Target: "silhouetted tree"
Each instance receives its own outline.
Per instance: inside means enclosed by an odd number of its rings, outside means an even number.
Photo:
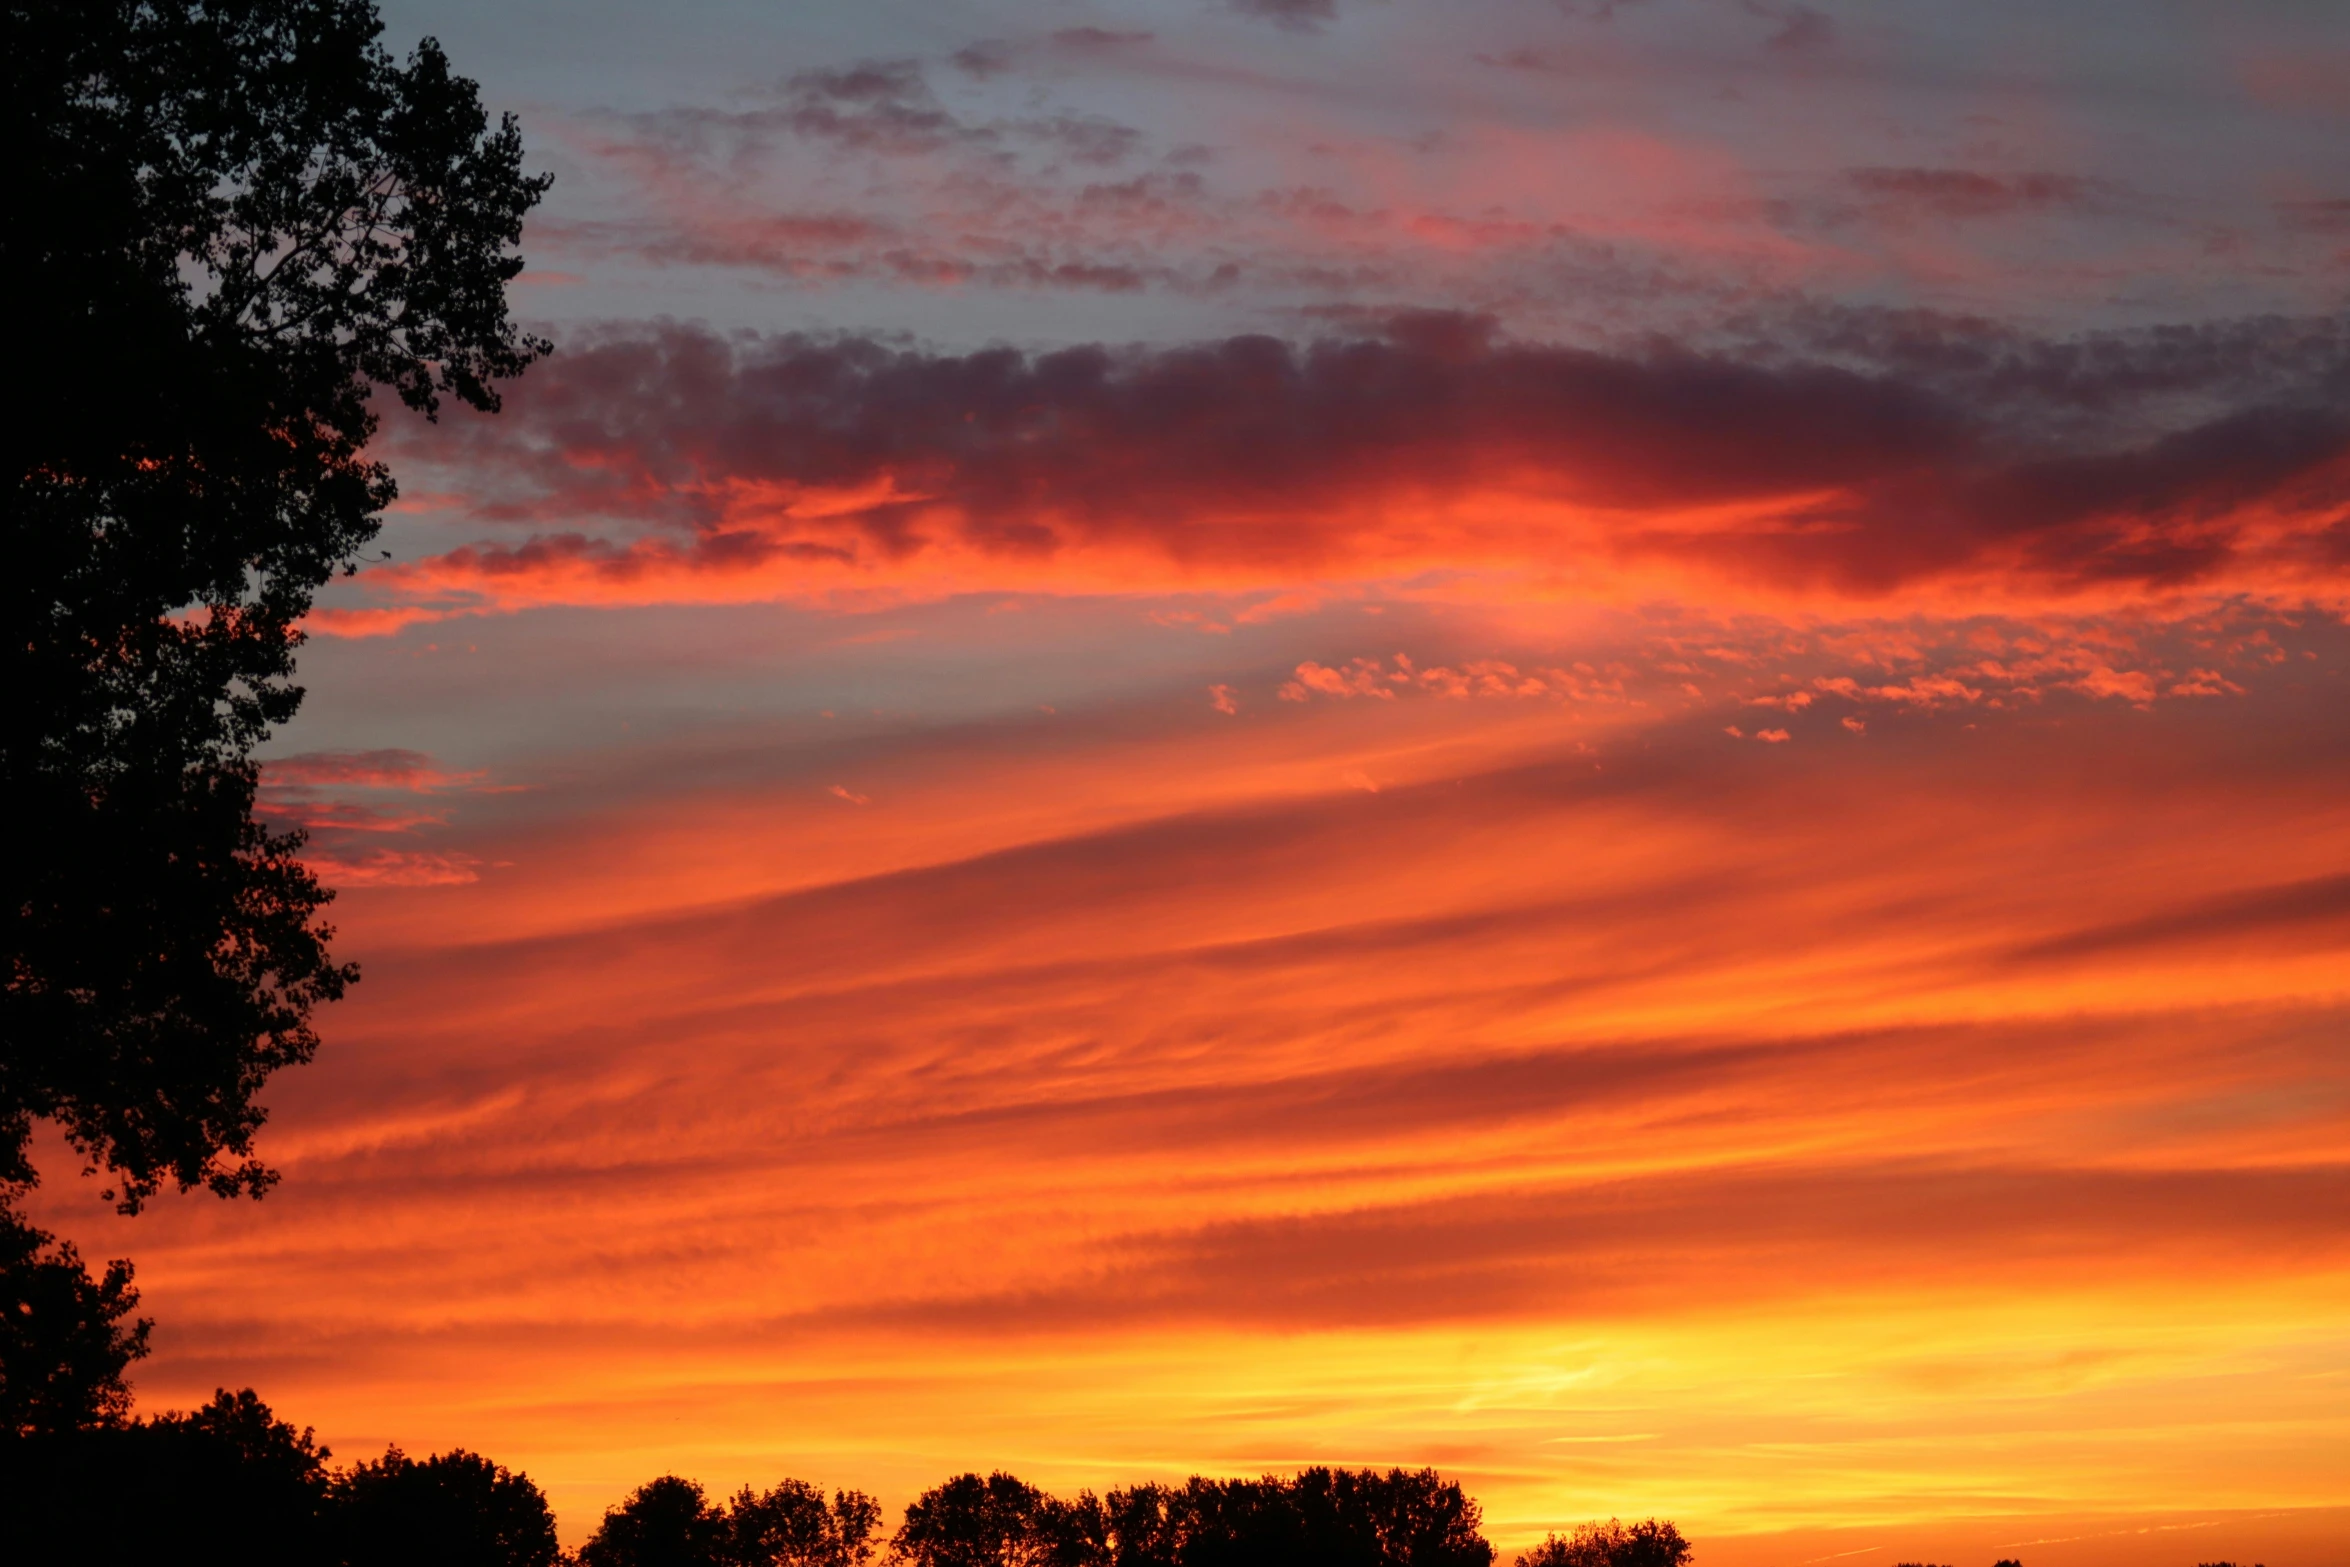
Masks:
[[[146,1355],[150,1321],[130,1317],[139,1300],[128,1261],[112,1260],[101,1277],[92,1278],[72,1243],[55,1244],[54,1238],[0,1204],[0,1434],[21,1437],[118,1425],[129,1415],[130,1393],[124,1374],[131,1361]]]
[[[1568,1536],[1548,1535],[1541,1545],[1517,1556],[1517,1567],[1685,1567],[1693,1548],[1672,1523],[1651,1518],[1627,1527],[1616,1520],[1579,1526]]]
[[[733,1567],[862,1567],[874,1555],[873,1539],[880,1522],[880,1506],[871,1496],[856,1490],[837,1491],[828,1505],[822,1490],[801,1480],[787,1479],[763,1493],[745,1487],[731,1499],[726,1515],[724,1559]]]
[[[0,1451],[0,1512],[10,1559],[35,1564],[179,1564],[183,1567],[323,1567],[330,1559],[323,1515],[328,1491],[327,1457],[308,1430],[297,1431],[248,1390],[220,1393],[200,1410],[109,1426],[7,1439]]]
[[[462,1449],[417,1461],[393,1446],[379,1461],[361,1464],[333,1476],[327,1499],[338,1563],[350,1567],[553,1567],[560,1555],[553,1516],[541,1491],[527,1478]]]
[[[0,657],[0,811],[11,841],[0,861],[0,1181],[30,1182],[30,1123],[53,1118],[129,1211],[166,1183],[256,1194],[273,1178],[250,1154],[264,1079],[315,1052],[312,1012],[356,977],[328,955],[327,894],[296,858],[302,840],[256,823],[253,747],[297,708],[293,657],[314,591],[370,541],[395,490],[387,470],[366,457],[375,385],[430,416],[444,396],[495,409],[494,380],[517,373],[548,345],[518,333],[505,304],[521,223],[547,182],[522,175],[515,122],[490,127],[475,90],[427,39],[404,66],[384,52],[372,0],[6,0],[9,209],[0,258],[20,394],[0,432],[0,613],[11,629]]]
[[[710,1504],[700,1484],[669,1474],[643,1485],[618,1506],[607,1511],[595,1534],[582,1547],[578,1557],[583,1567],[709,1567],[724,1560],[730,1542],[726,1516]]]
[[[1290,1487],[1305,1526],[1308,1548],[1318,1560],[1389,1564],[1393,1567],[1490,1567],[1494,1551],[1479,1533],[1480,1509],[1455,1482],[1444,1481],[1434,1470],[1347,1471],[1313,1468],[1300,1473]]]
[[[975,1474],[959,1475],[910,1503],[890,1547],[890,1561],[909,1567],[1088,1567],[1104,1558],[1103,1509],[1091,1495],[1082,1496],[1076,1503],[1062,1502],[1009,1474],[997,1472],[984,1479]]]
[[[1481,1534],[1477,1503],[1434,1471],[1309,1468],[1293,1477],[1217,1480],[1195,1477],[1180,1486],[1145,1485],[1062,1499],[1006,1473],[958,1475],[912,1501],[889,1544],[890,1567],[1492,1567],[1494,1551]],[[871,1498],[853,1490],[826,1495],[805,1481],[787,1480],[762,1493],[744,1487],[722,1511],[695,1482],[665,1475],[612,1509],[579,1556],[580,1567],[858,1567],[868,1560],[880,1510]],[[1522,1567],[1684,1567],[1691,1549],[1672,1524],[1651,1520],[1627,1528],[1613,1521],[1584,1527],[1519,1558]]]
[[[1494,1552],[1479,1532],[1479,1508],[1458,1487],[1429,1470],[1350,1471],[1315,1468],[1290,1479],[1210,1480],[1195,1477],[1182,1487],[1144,1486],[1110,1492],[1104,1504],[1112,1561],[1119,1567],[1267,1567],[1296,1563],[1330,1564],[1334,1567],[1489,1567]]]
[[[1302,1535],[1285,1481],[1269,1476],[1259,1480],[1210,1480],[1195,1476],[1179,1487],[1147,1485],[1109,1491],[1104,1504],[1112,1545],[1112,1559],[1118,1567],[1242,1567],[1247,1563],[1291,1560],[1302,1546]]]
[[[252,1391],[223,1392],[194,1412],[0,1434],[0,1563],[83,1567],[375,1567],[555,1567],[564,1561],[546,1499],[529,1479],[463,1449],[415,1461],[395,1447],[378,1460],[333,1472],[312,1433],[280,1420]],[[639,1553],[606,1560],[722,1562],[723,1532],[705,1529],[694,1554]]]

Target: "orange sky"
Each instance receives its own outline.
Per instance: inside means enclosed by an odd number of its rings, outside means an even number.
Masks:
[[[1608,1514],[1677,1519],[1707,1567],[1904,1562],[2350,1564],[2350,352],[2337,73],[2350,41],[2318,8],[2176,6],[2167,31],[2025,7],[1723,5],[1066,7],[978,20],[868,6],[756,18],[581,6],[552,54],[502,11],[389,5],[393,31],[438,30],[560,174],[519,297],[563,346],[490,418],[384,432],[406,492],[376,565],[332,593],[302,659],[310,706],[271,749],[268,810],[306,826],[361,984],[325,1018],[319,1061],[271,1084],[266,1202],[169,1201],[116,1220],[56,1149],[35,1213],[95,1257],[131,1255],[157,1327],[142,1409],[248,1384],[347,1458],[468,1445],[534,1476],[575,1544],[628,1488],[669,1469],[722,1489],[792,1475],[902,1501],[953,1472],[1001,1466],[1054,1489],[1329,1464],[1435,1464],[1468,1485],[1502,1551]]]
[[[1051,1486],[1326,1462],[1435,1462],[1470,1483],[1504,1548],[1593,1514],[1670,1514],[1727,1562],[1822,1550],[2094,1536],[2035,1559],[2131,1561],[2148,1518],[2288,1560],[2301,1509],[2340,1506],[2346,1362],[2350,811],[2340,791],[2342,638],[2325,619],[2236,615],[2229,640],[2204,627],[1970,627],[1974,663],[1996,633],[2140,674],[2185,636],[2226,684],[2214,694],[1937,698],[1936,658],[1892,669],[1936,627],[1605,629],[1471,681],[1465,659],[1352,652],[1424,639],[1529,638],[1543,611],[1466,626],[1352,601],[1281,625],[1329,650],[1290,672],[954,723],[852,714],[667,737],[652,775],[625,736],[539,779],[313,761],[284,773],[455,814],[434,850],[474,880],[347,891],[343,940],[368,966],[321,1063],[276,1090],[282,1189],[261,1205],[175,1204],[123,1227],[72,1214],[86,1246],[134,1249],[162,1331],[142,1396],[185,1403],[221,1380],[256,1383],[344,1451],[473,1443],[547,1482],[573,1538],[628,1484],[670,1467],[725,1487],[785,1471],[903,1496],[962,1466],[1001,1464]],[[1233,641],[1130,601],[1104,613],[1212,670]],[[918,607],[857,647],[888,653],[947,635]]]

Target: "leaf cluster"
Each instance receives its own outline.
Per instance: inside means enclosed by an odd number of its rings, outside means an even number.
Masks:
[[[140,1299],[129,1262],[115,1259],[94,1279],[71,1242],[61,1243],[0,1203],[0,1440],[45,1432],[98,1429],[120,1425],[128,1417],[131,1393],[123,1375],[129,1364],[147,1354],[151,1321],[132,1317]]]
[[[791,1478],[762,1493],[745,1486],[722,1507],[711,1502],[699,1483],[669,1474],[647,1483],[610,1511],[578,1555],[579,1567],[862,1567],[871,1560],[880,1517],[878,1502],[859,1490],[836,1491],[829,1501],[818,1487]]]
[[[27,1181],[30,1122],[51,1117],[133,1210],[165,1182],[258,1194],[273,1177],[250,1156],[261,1082],[316,1051],[310,1016],[357,975],[329,956],[324,891],[298,860],[302,839],[256,822],[253,749],[297,710],[294,658],[314,592],[373,539],[397,487],[368,451],[378,385],[430,418],[447,398],[493,410],[497,383],[548,349],[506,313],[523,220],[549,181],[522,173],[520,132],[510,116],[495,125],[431,39],[402,64],[382,48],[373,0],[7,0],[11,214],[0,240],[0,272],[19,364],[36,380],[0,432],[0,608],[12,630],[0,652],[12,704],[0,729],[0,802],[27,842],[1,865],[0,1180]]]
[[[1490,1567],[1494,1552],[1481,1533],[1481,1509],[1459,1486],[1430,1469],[1350,1470],[1313,1467],[1290,1477],[1218,1480],[1193,1477],[1181,1486],[1148,1485],[1108,1492],[1100,1505],[1098,1547],[1082,1560],[1103,1567],[1242,1567],[1308,1560],[1343,1567]]]
[[[1292,1477],[1222,1480],[1194,1477],[1180,1486],[1146,1485],[1061,1499],[1006,1472],[955,1476],[910,1502],[886,1552],[889,1567],[1415,1567],[1490,1567],[1494,1552],[1480,1534],[1477,1504],[1433,1471],[1312,1469]],[[710,1503],[697,1483],[672,1475],[647,1483],[609,1513],[579,1554],[581,1567],[860,1567],[871,1558],[880,1509],[859,1491],[836,1492],[829,1502],[814,1486],[792,1479],[763,1494],[744,1489],[723,1509]]]
[[[1674,1524],[1652,1518],[1627,1526],[1613,1519],[1581,1525],[1566,1536],[1551,1534],[1539,1545],[1517,1557],[1516,1567],[1686,1567],[1693,1549]]]
[[[10,1542],[26,1561],[236,1563],[240,1567],[386,1567],[427,1562],[453,1567],[555,1567],[562,1558],[546,1498],[530,1480],[463,1449],[416,1460],[393,1447],[381,1459],[338,1470],[310,1431],[280,1420],[250,1389],[218,1394],[199,1410],[78,1429],[0,1435],[0,1515],[8,1518]]]

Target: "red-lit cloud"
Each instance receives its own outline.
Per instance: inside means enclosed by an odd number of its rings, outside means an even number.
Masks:
[[[1667,351],[1633,357],[1498,340],[1473,317],[1400,318],[1381,336],[1294,345],[1254,337],[1173,349],[934,354],[854,340],[728,341],[680,326],[578,346],[524,386],[500,420],[466,422],[416,452],[469,478],[478,520],[535,529],[526,543],[473,545],[369,578],[395,595],[471,594],[487,604],[721,597],[897,582],[1250,584],[1481,568],[1577,573],[1759,602],[1885,602],[1954,582],[1992,602],[2141,601],[2182,594],[2338,598],[2350,554],[2350,421],[2341,413],[2338,333],[2318,322],[2290,341],[2289,380],[2242,361],[2276,334],[2147,344],[2013,345],[1931,329],[1877,342],[1878,366]]]
[[[309,841],[303,858],[330,885],[349,887],[458,885],[478,880],[478,859],[463,852],[390,846],[381,840],[446,824],[451,806],[423,804],[414,797],[505,791],[485,783],[483,772],[449,772],[420,751],[389,749],[307,752],[271,759],[264,764],[259,812],[274,826],[301,828]]]

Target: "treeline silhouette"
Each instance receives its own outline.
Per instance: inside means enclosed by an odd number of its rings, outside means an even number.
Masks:
[[[949,1567],[1494,1567],[1477,1502],[1434,1470],[1310,1468],[1291,1476],[1153,1483],[1061,1498],[1005,1473],[959,1475],[918,1496],[889,1535],[874,1497],[791,1479],[714,1501],[697,1482],[670,1474],[648,1481],[611,1508],[576,1554],[561,1551],[546,1496],[529,1478],[464,1449],[416,1459],[398,1449],[347,1467],[249,1391],[223,1392],[194,1412],[0,1434],[0,1517],[12,1565],[236,1564],[240,1567]],[[1672,1523],[1592,1523],[1517,1556],[1517,1567],[1687,1567],[1692,1548]]]

